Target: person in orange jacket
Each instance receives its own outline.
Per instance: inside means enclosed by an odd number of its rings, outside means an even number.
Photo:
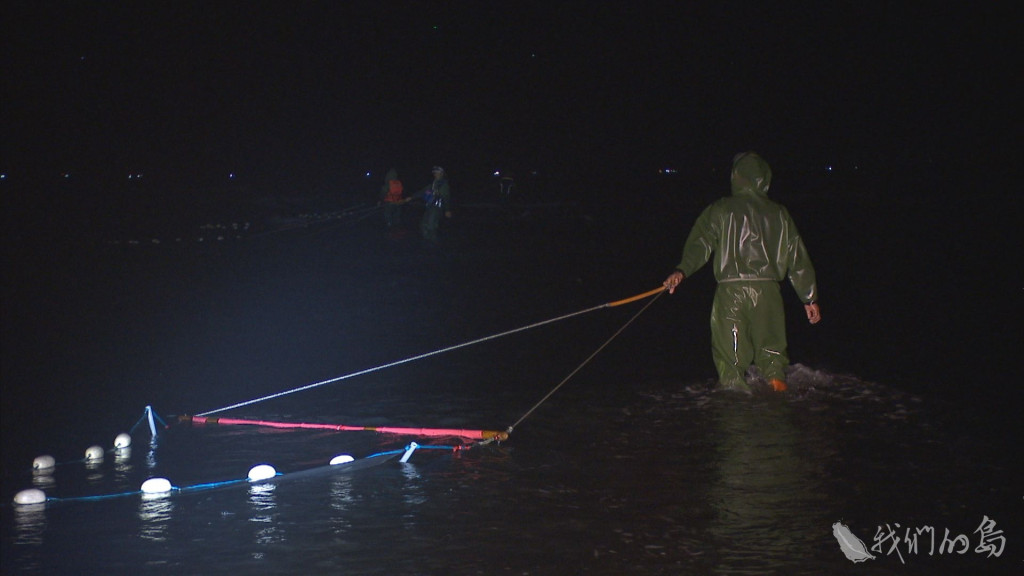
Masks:
[[[406,201],[403,195],[403,185],[397,174],[397,170],[391,167],[386,174],[384,183],[381,189],[380,196],[380,202],[384,207],[384,212],[385,222],[388,228],[392,228],[401,225],[401,214],[402,206]]]

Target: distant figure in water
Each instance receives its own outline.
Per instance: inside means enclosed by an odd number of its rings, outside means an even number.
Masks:
[[[391,167],[386,174],[384,183],[381,189],[379,203],[384,205],[384,216],[386,225],[390,229],[401,225],[401,214],[402,206],[406,201],[403,195],[403,185],[397,174],[397,170]]]
[[[788,278],[803,303],[806,315],[811,324],[817,324],[821,319],[814,268],[793,220],[785,207],[769,199],[767,194],[771,180],[771,171],[768,163],[755,153],[747,152],[735,156],[731,173],[732,195],[718,200],[706,208],[698,218],[685,243],[681,261],[663,283],[671,295],[682,281],[697,271],[714,255],[713,272],[718,283],[711,312],[712,352],[721,388],[751,392],[743,376],[752,362],[777,391],[786,391],[786,372],[789,362],[780,282]]]
[[[442,215],[451,219],[450,202],[450,190],[445,171],[439,166],[434,166],[432,170],[433,182],[422,191],[426,208],[422,218],[420,227],[423,237],[429,241],[436,242],[438,238],[437,234]]]
[[[499,184],[500,184],[500,196],[502,204],[507,205],[511,203],[515,187],[515,181],[511,174],[506,173],[501,176]]]

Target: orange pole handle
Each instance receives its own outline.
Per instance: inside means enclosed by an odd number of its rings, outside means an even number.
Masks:
[[[663,286],[659,286],[658,288],[624,299],[608,303],[607,306],[612,307],[622,305],[646,298],[655,295],[667,289]]]

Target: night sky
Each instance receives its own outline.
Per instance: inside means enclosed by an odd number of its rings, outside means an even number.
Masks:
[[[734,152],[754,148],[783,170],[852,169],[881,172],[947,169],[983,173],[1003,164],[996,159],[1018,143],[1006,112],[1016,105],[1010,9],[990,3],[893,3],[393,2],[28,2],[3,3],[3,137],[0,167],[9,180],[28,173],[118,179],[137,172],[158,180],[201,180],[233,173],[253,179],[308,186],[394,165],[426,174],[435,163],[458,175],[508,169],[601,175],[643,173],[667,166],[685,170],[727,165]]]

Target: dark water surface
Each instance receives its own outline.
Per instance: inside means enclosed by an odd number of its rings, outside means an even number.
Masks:
[[[787,286],[792,366],[789,393],[773,394],[758,381],[752,397],[714,391],[706,322],[714,283],[705,269],[673,295],[590,312],[558,322],[230,411],[231,417],[360,425],[505,429],[564,380],[564,385],[517,426],[508,441],[465,450],[418,450],[407,464],[379,456],[366,468],[323,467],[337,453],[361,458],[416,442],[451,446],[457,441],[347,432],[175,424],[151,441],[146,426],[136,427],[130,455],[89,466],[79,461],[88,445],[111,446],[115,435],[133,427],[149,404],[160,416],[201,413],[552,319],[655,288],[679,258],[678,250],[699,206],[659,202],[625,215],[614,205],[537,204],[506,211],[490,205],[463,206],[438,247],[419,241],[410,209],[404,233],[387,233],[376,212],[309,214],[211,226],[37,239],[54,232],[35,221],[7,226],[3,345],[2,573],[41,574],[900,574],[1019,573],[1024,534],[1017,423],[1020,326],[1010,321],[993,328],[986,301],[1003,299],[1008,314],[1021,312],[1018,279],[991,275],[980,254],[1015,226],[1017,209],[970,215],[933,213],[907,202],[881,217],[861,199],[822,201],[788,198],[819,271],[825,320],[811,329]],[[270,484],[238,484],[150,499],[134,493],[147,477],[166,477],[179,488],[242,478],[259,462],[286,474]],[[838,521],[859,537],[875,559],[855,564],[845,557],[832,530]],[[52,500],[41,506],[12,506],[15,492],[42,487]],[[61,463],[52,475],[32,475],[32,458],[50,453]],[[951,540],[964,533],[970,544],[938,549],[947,529]],[[919,532],[917,548],[885,536]],[[972,233],[948,236],[953,221]],[[988,533],[977,531],[986,517],[997,522]],[[990,299],[972,296],[980,283]]]

